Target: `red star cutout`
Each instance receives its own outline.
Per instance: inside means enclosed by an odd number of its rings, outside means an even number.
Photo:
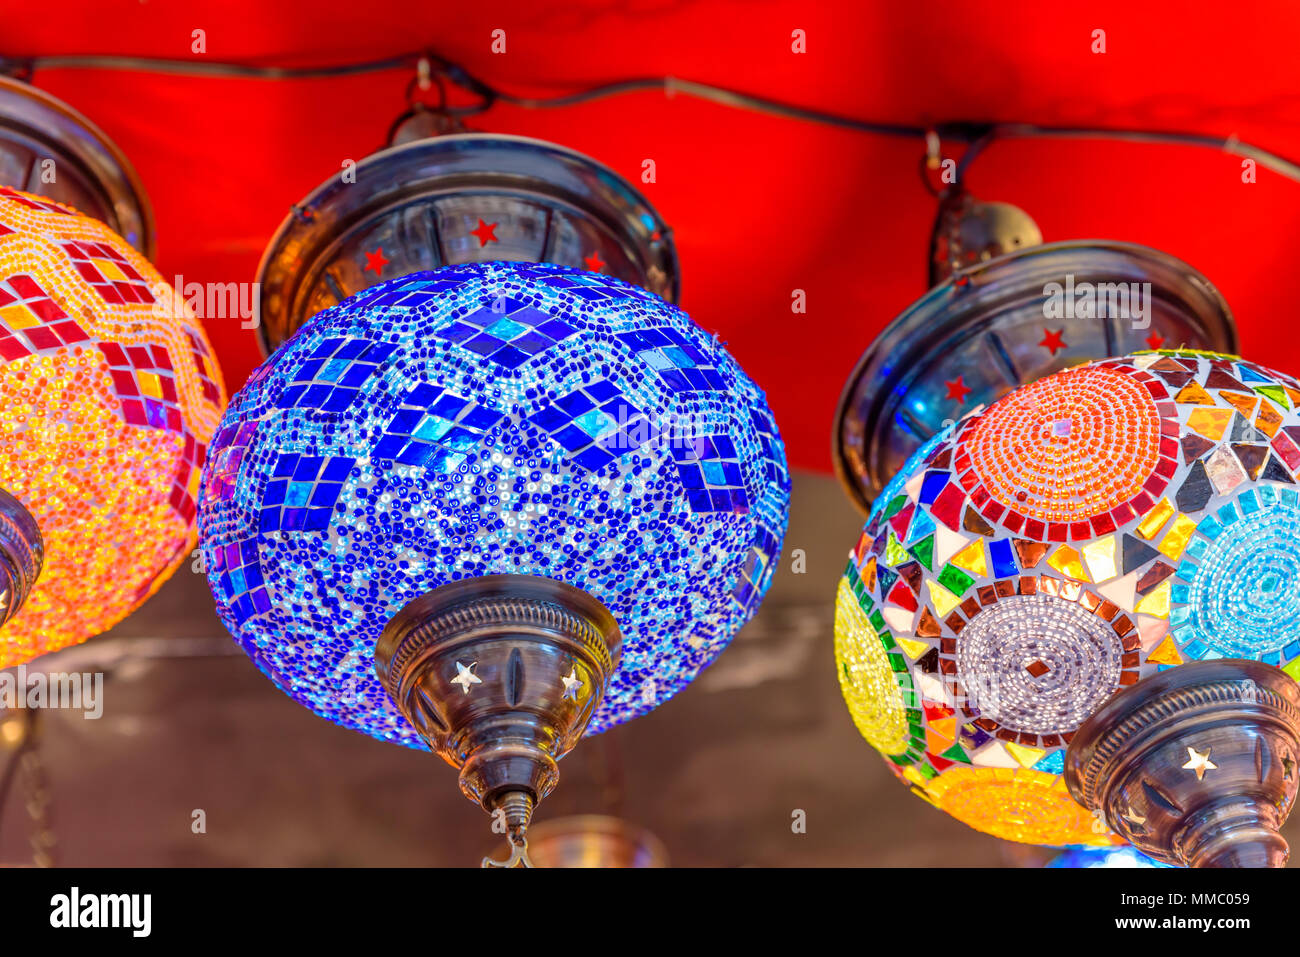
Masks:
[[[487,224],[481,219],[479,219],[477,228],[470,233],[479,239],[481,249],[489,242],[499,242],[494,233],[498,223]]]
[[[1044,338],[1039,344],[1041,347],[1048,348],[1053,356],[1054,356],[1058,350],[1068,347],[1062,338],[1063,330],[1051,331],[1044,327]]]
[[[966,396],[973,390],[965,386],[963,380],[963,376],[958,376],[957,380],[949,381],[944,380],[947,388],[947,399],[955,401],[959,404],[964,404],[966,400]]]
[[[1164,338],[1156,333],[1152,333],[1145,341],[1149,348],[1153,350],[1157,350],[1164,344]]]
[[[383,256],[382,247],[379,247],[374,253],[366,252],[367,265],[363,268],[363,272],[369,270],[373,270],[377,277],[381,276],[383,269],[390,261]]]
[[[588,269],[594,271],[601,271],[606,264],[600,258],[598,252],[593,252],[590,256],[585,257],[584,261]]]

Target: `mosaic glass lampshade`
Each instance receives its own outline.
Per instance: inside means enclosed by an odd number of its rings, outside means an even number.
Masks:
[[[99,634],[123,618],[156,590],[193,549],[196,502],[203,452],[224,408],[224,393],[215,360],[201,327],[147,261],[103,223],[31,194],[0,187],[0,391],[4,407],[0,423],[0,668]]]
[[[934,237],[948,237],[942,268],[931,277],[943,280],[894,319],[866,350],[842,390],[832,435],[834,468],[850,498],[864,515],[911,454],[944,429],[945,424],[992,403],[1020,386],[1082,363],[1170,344],[1225,353],[1237,351],[1237,333],[1229,306],[1211,282],[1191,266],[1159,250],[1130,243],[1083,239],[1036,246],[1037,229],[1019,210],[990,208],[996,204],[968,204],[968,197],[955,193],[942,208]],[[1010,243],[1014,251],[982,261],[984,254],[1001,252]]]
[[[1047,844],[1111,844],[1125,839],[1167,861],[1202,864],[1229,852],[1208,829],[1205,846],[1167,847],[1170,831],[1223,788],[1249,785],[1274,796],[1276,807],[1241,806],[1242,821],[1254,814],[1271,862],[1286,849],[1275,831],[1294,796],[1296,676],[1300,671],[1300,382],[1234,357],[1198,352],[1153,352],[1087,364],[1040,379],[943,430],[919,449],[879,496],[839,585],[835,627],[837,664],[843,693],[858,729],[917,793],[970,826],[1008,840]],[[1237,725],[1272,722],[1273,731],[1229,736],[1186,716],[1206,695],[1234,703]],[[1184,720],[1179,737],[1155,713],[1160,707]],[[1231,853],[1251,857],[1237,842]]]
[[[489,810],[505,808],[523,819],[555,783],[554,762],[580,738],[645,713],[680,690],[721,651],[755,610],[768,585],[784,532],[789,485],[783,447],[764,396],[729,356],[679,310],[647,291],[598,273],[551,264],[491,263],[448,267],[382,282],[313,317],[266,362],[231,403],[206,465],[199,516],[203,556],[222,619],[254,661],[279,687],[324,718],[385,740],[437,751],[461,771],[462,790]]]

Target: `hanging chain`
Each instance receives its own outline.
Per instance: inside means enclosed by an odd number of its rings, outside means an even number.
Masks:
[[[55,863],[54,852],[56,840],[50,821],[49,811],[52,800],[46,771],[40,752],[40,729],[37,725],[37,719],[32,717],[33,725],[29,733],[33,736],[33,747],[22,756],[19,770],[23,774],[24,802],[31,822],[30,845],[32,850],[34,866],[42,868],[53,867]]]

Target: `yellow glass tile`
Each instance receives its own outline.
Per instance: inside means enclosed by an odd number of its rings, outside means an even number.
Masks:
[[[1012,742],[1006,742],[1006,747],[1009,753],[1019,762],[1022,767],[1030,767],[1045,756],[1047,750],[1039,748],[1023,745]]]
[[[951,563],[970,572],[977,577],[986,577],[988,573],[985,556],[983,539],[976,539],[968,546],[950,559]]]
[[[1140,600],[1134,611],[1139,614],[1144,614],[1159,618],[1168,618],[1170,607],[1170,596],[1171,582],[1167,579]]]
[[[900,637],[896,635],[895,639],[909,657],[914,660],[918,658],[926,652],[930,647],[927,642],[904,637]]]
[[[1180,513],[1159,545],[1158,550],[1172,559],[1176,560],[1180,558],[1196,528],[1196,522],[1186,515]]]
[[[1048,564],[1065,576],[1078,580],[1087,580],[1079,552],[1075,549],[1067,545],[1061,545],[1048,559]]]
[[[1168,636],[1147,656],[1147,663],[1171,665],[1183,664],[1184,660],[1180,654],[1172,636]]]
[[[947,589],[936,581],[931,579],[925,579],[931,601],[939,617],[945,617],[960,603],[960,599]]]
[[[126,275],[114,261],[106,258],[92,258],[91,261],[105,278],[110,280],[122,282],[129,281]]]
[[[1167,521],[1174,514],[1175,508],[1166,497],[1160,501],[1142,520],[1137,527],[1138,534],[1144,539],[1151,540],[1156,536]]]
[[[913,786],[910,790],[914,794],[934,807],[939,808],[937,801],[922,787]]]
[[[1083,556],[1093,581],[1099,583],[1108,581],[1116,576],[1117,570],[1115,559],[1115,536],[1107,536],[1083,546]]]
[[[907,766],[902,772],[905,778],[915,784],[923,790],[925,790],[926,780],[914,766]]]
[[[141,390],[142,394],[155,399],[161,399],[162,395],[161,380],[157,373],[149,371],[138,371],[137,377]]]
[[[22,303],[14,303],[0,308],[0,317],[9,328],[15,330],[22,330],[40,324],[40,319]]]
[[[1220,408],[1197,408],[1190,413],[1187,424],[1189,428],[1206,438],[1216,441],[1221,439],[1234,414],[1232,410]]]

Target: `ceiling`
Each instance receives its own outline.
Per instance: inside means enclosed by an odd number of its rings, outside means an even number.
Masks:
[[[1182,3],[1174,16],[1127,2],[1057,5],[1026,15],[1000,5],[952,4],[939,13],[920,4],[854,0],[810,4],[756,0],[576,0],[553,12],[532,3],[459,4],[206,0],[179,5],[146,0],[65,0],[58,15],[6,20],[1,54],[106,53],[189,59],[192,30],[206,30],[207,59],[323,65],[381,57],[427,46],[512,93],[548,94],[627,77],[669,74],[850,115],[913,125],[965,119],[1187,130],[1242,139],[1291,157],[1300,156],[1300,68],[1289,43],[1300,26],[1300,6],[1276,4],[1266,20],[1220,3]],[[655,159],[658,177],[642,189],[674,229],[682,262],[683,305],[707,330],[716,331],[769,395],[795,466],[830,472],[829,426],[839,390],[858,355],[885,323],[922,292],[934,202],[916,175],[921,143],[838,130],[654,92],[545,111],[499,106],[471,122],[477,129],[547,138],[588,153],[638,182],[643,159]],[[194,283],[252,281],[261,250],[291,205],[350,160],[381,146],[411,76],[401,71],[345,78],[279,81],[195,78],[67,69],[39,71],[33,80],[98,123],[132,158],[156,207],[159,270]],[[1219,286],[1239,317],[1244,353],[1293,373],[1300,370],[1300,343],[1290,333],[1293,238],[1300,230],[1300,185],[1261,168],[1255,184],[1242,183],[1240,159],[1215,150],[1094,140],[1010,140],[993,145],[973,166],[968,183],[977,196],[1020,204],[1036,218],[1047,240],[1109,237],[1154,245],[1193,263]],[[208,326],[233,389],[261,359],[253,331],[216,318]],[[791,30],[806,31],[807,53],[791,53]],[[506,53],[490,52],[493,29],[506,30]],[[790,312],[795,289],[806,291],[807,314]],[[1095,29],[1106,30],[1106,53],[1090,52]]]

